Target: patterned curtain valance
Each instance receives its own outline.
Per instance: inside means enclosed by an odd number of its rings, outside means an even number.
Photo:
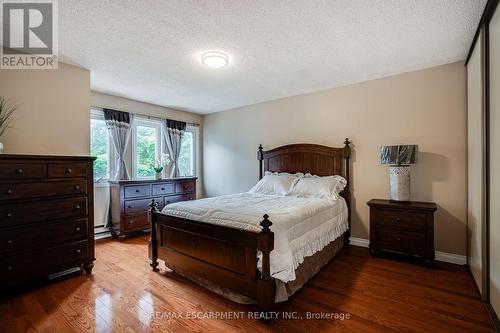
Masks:
[[[186,122],[178,121],[168,119],[166,120],[167,126],[167,128],[170,130],[177,130],[183,132],[185,131],[186,127]]]
[[[130,114],[127,112],[119,111],[111,109],[103,109],[104,116],[106,123],[108,127],[112,124],[116,126],[120,126],[120,124],[125,125],[125,126],[130,125]]]

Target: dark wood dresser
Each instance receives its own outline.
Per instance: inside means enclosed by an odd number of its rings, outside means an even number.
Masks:
[[[370,253],[375,256],[382,251],[389,251],[417,257],[424,259],[426,263],[432,263],[435,257],[434,244],[434,213],[437,209],[437,204],[429,202],[418,202],[398,203],[387,200],[373,199],[367,203],[370,207]]]
[[[110,203],[112,227],[111,231],[113,236],[122,239],[129,233],[149,229],[148,215],[149,205],[153,197],[158,204],[159,211],[167,204],[181,201],[196,200],[196,177],[190,178],[165,179],[161,180],[138,180],[116,181],[109,181],[110,187],[111,203]]]
[[[79,267],[87,273],[91,273],[95,258],[94,249],[93,198],[93,162],[95,158],[87,157],[37,156],[28,155],[0,155],[0,287],[4,288],[27,280],[46,276],[72,268]]]

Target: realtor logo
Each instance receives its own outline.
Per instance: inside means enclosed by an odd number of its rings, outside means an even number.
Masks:
[[[2,24],[1,39],[2,43],[0,68],[5,69],[57,69],[57,52],[58,48],[57,21],[57,0],[0,0]]]

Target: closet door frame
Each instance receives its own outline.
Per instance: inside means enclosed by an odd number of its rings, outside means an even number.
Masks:
[[[484,90],[483,96],[484,100],[484,143],[482,152],[484,155],[484,174],[483,178],[485,218],[482,233],[482,252],[483,256],[482,261],[482,300],[484,301],[489,314],[495,325],[496,330],[500,332],[500,323],[499,318],[490,303],[490,209],[490,51],[489,24],[498,7],[499,0],[488,0],[479,25],[475,34],[473,42],[466,60],[466,67],[477,43],[481,30],[484,29],[484,52],[483,56],[484,64],[483,68],[484,82],[483,84]]]

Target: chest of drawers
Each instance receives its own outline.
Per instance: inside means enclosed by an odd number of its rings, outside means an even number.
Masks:
[[[111,228],[113,237],[117,237],[121,239],[125,238],[127,234],[138,231],[149,229],[149,225],[147,214],[152,198],[158,203],[158,209],[161,210],[165,205],[176,202],[196,199],[196,178],[178,178],[174,179],[150,180],[110,181],[110,192],[111,198],[110,202],[111,220],[112,221]]]
[[[421,258],[430,263],[435,258],[434,245],[434,213],[437,209],[436,203],[420,202],[398,203],[387,200],[373,199],[367,203],[370,207],[370,251],[372,255],[376,255],[383,251],[396,252]]]
[[[13,155],[0,155],[0,287],[5,288],[28,280],[53,274],[78,266],[87,273],[91,273],[94,260],[93,185],[93,157]]]

